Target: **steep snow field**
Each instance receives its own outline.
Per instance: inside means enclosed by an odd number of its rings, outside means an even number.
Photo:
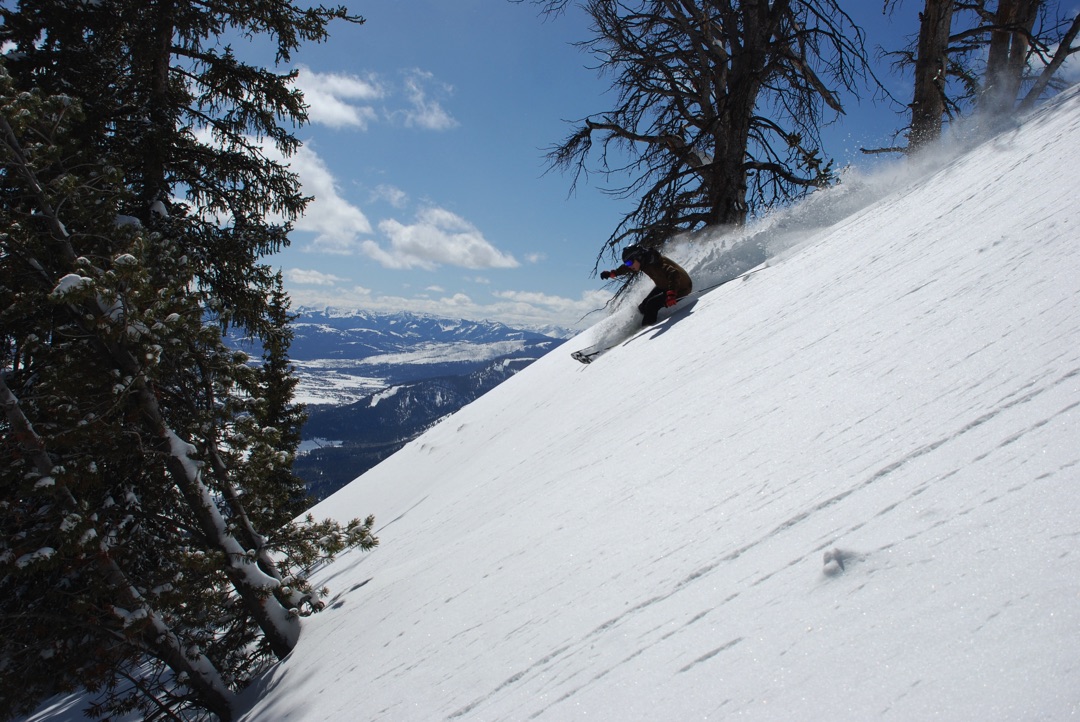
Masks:
[[[1074,93],[919,180],[902,181],[864,210],[799,237],[798,211],[788,220],[784,253],[759,271],[712,291],[684,318],[636,337],[587,367],[569,359],[569,352],[628,322],[630,310],[621,310],[441,424],[315,509],[337,518],[376,513],[382,545],[375,553],[346,555],[320,575],[332,591],[327,612],[308,621],[298,648],[250,696],[262,695],[245,720],[514,720],[539,719],[674,720],[752,716],[767,719],[1061,719],[1080,714],[1080,218],[1076,182],[1080,159],[1080,96]],[[683,259],[704,279],[715,251],[683,247]]]
[[[1012,129],[921,175],[855,180],[759,227],[754,242],[773,256],[764,268],[709,292],[685,317],[642,334],[585,367],[568,354],[633,322],[624,308],[451,417],[314,509],[340,519],[375,513],[381,548],[345,555],[317,575],[331,589],[326,612],[306,620],[298,648],[248,693],[246,722],[354,720],[679,720],[748,717],[779,720],[1056,720],[1080,716],[1080,209],[1076,201],[1080,148],[1080,95],[1072,91]],[[701,284],[718,276],[718,248],[740,248],[731,237],[674,248]]]

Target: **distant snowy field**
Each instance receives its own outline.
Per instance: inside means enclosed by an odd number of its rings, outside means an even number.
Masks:
[[[346,554],[317,575],[331,590],[326,611],[307,620],[297,650],[255,684],[245,698],[245,722],[353,720],[662,720],[751,718],[783,720],[1059,720],[1080,717],[1080,213],[1075,172],[1080,166],[1080,95],[1074,90],[1012,129],[935,168],[856,179],[737,235],[672,249],[701,285],[762,252],[762,269],[710,292],[684,318],[635,337],[587,367],[570,359],[569,352],[633,328],[631,303],[447,419],[313,510],[340,519],[375,513],[382,545],[374,552]]]
[[[293,362],[299,382],[296,392],[296,402],[311,405],[340,405],[352,403],[392,386],[385,377],[365,375],[365,370],[377,369],[390,365],[428,365],[458,362],[482,362],[492,360],[523,350],[527,345],[520,341],[502,341],[487,343],[460,342],[456,343],[428,343],[407,352],[381,354],[360,359],[335,359],[297,360]]]
[[[343,369],[343,364],[348,364],[348,368],[357,368],[360,361],[350,362],[339,360],[316,360],[312,361],[294,361],[295,372],[299,381],[295,394],[296,403],[307,405],[339,405],[353,403],[385,388],[388,382],[380,377],[372,377],[350,373]]]

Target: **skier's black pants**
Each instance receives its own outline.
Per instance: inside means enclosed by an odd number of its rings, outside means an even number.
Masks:
[[[655,324],[657,320],[658,313],[666,304],[667,289],[663,289],[659,287],[655,287],[638,306],[639,311],[643,314],[641,326],[649,326]]]

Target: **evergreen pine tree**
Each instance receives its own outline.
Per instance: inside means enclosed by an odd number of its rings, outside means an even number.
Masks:
[[[287,304],[278,277],[257,259],[287,243],[288,223],[306,204],[294,175],[260,150],[267,141],[287,156],[298,143],[278,122],[304,120],[302,99],[289,77],[241,63],[216,41],[221,32],[268,33],[277,43],[279,60],[286,60],[303,40],[322,40],[331,19],[355,20],[342,8],[299,9],[286,2],[188,4],[124,0],[84,3],[29,0],[1,9],[0,41],[11,47],[2,78],[0,212],[6,233],[0,235],[0,401],[3,405],[0,516],[7,536],[0,547],[1,717],[31,706],[48,693],[82,686],[104,691],[94,715],[141,709],[145,716],[202,711],[228,720],[232,695],[267,660],[287,654],[299,633],[298,616],[321,606],[304,577],[314,563],[349,546],[373,547],[372,519],[346,524],[291,520],[302,504],[301,487],[289,470],[298,439],[299,411],[292,405],[287,356]],[[226,330],[259,338],[266,352],[261,367],[224,342]]]

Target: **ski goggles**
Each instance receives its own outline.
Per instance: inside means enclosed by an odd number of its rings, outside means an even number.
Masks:
[[[624,262],[624,265],[631,268],[636,261],[636,259],[632,259]]]

